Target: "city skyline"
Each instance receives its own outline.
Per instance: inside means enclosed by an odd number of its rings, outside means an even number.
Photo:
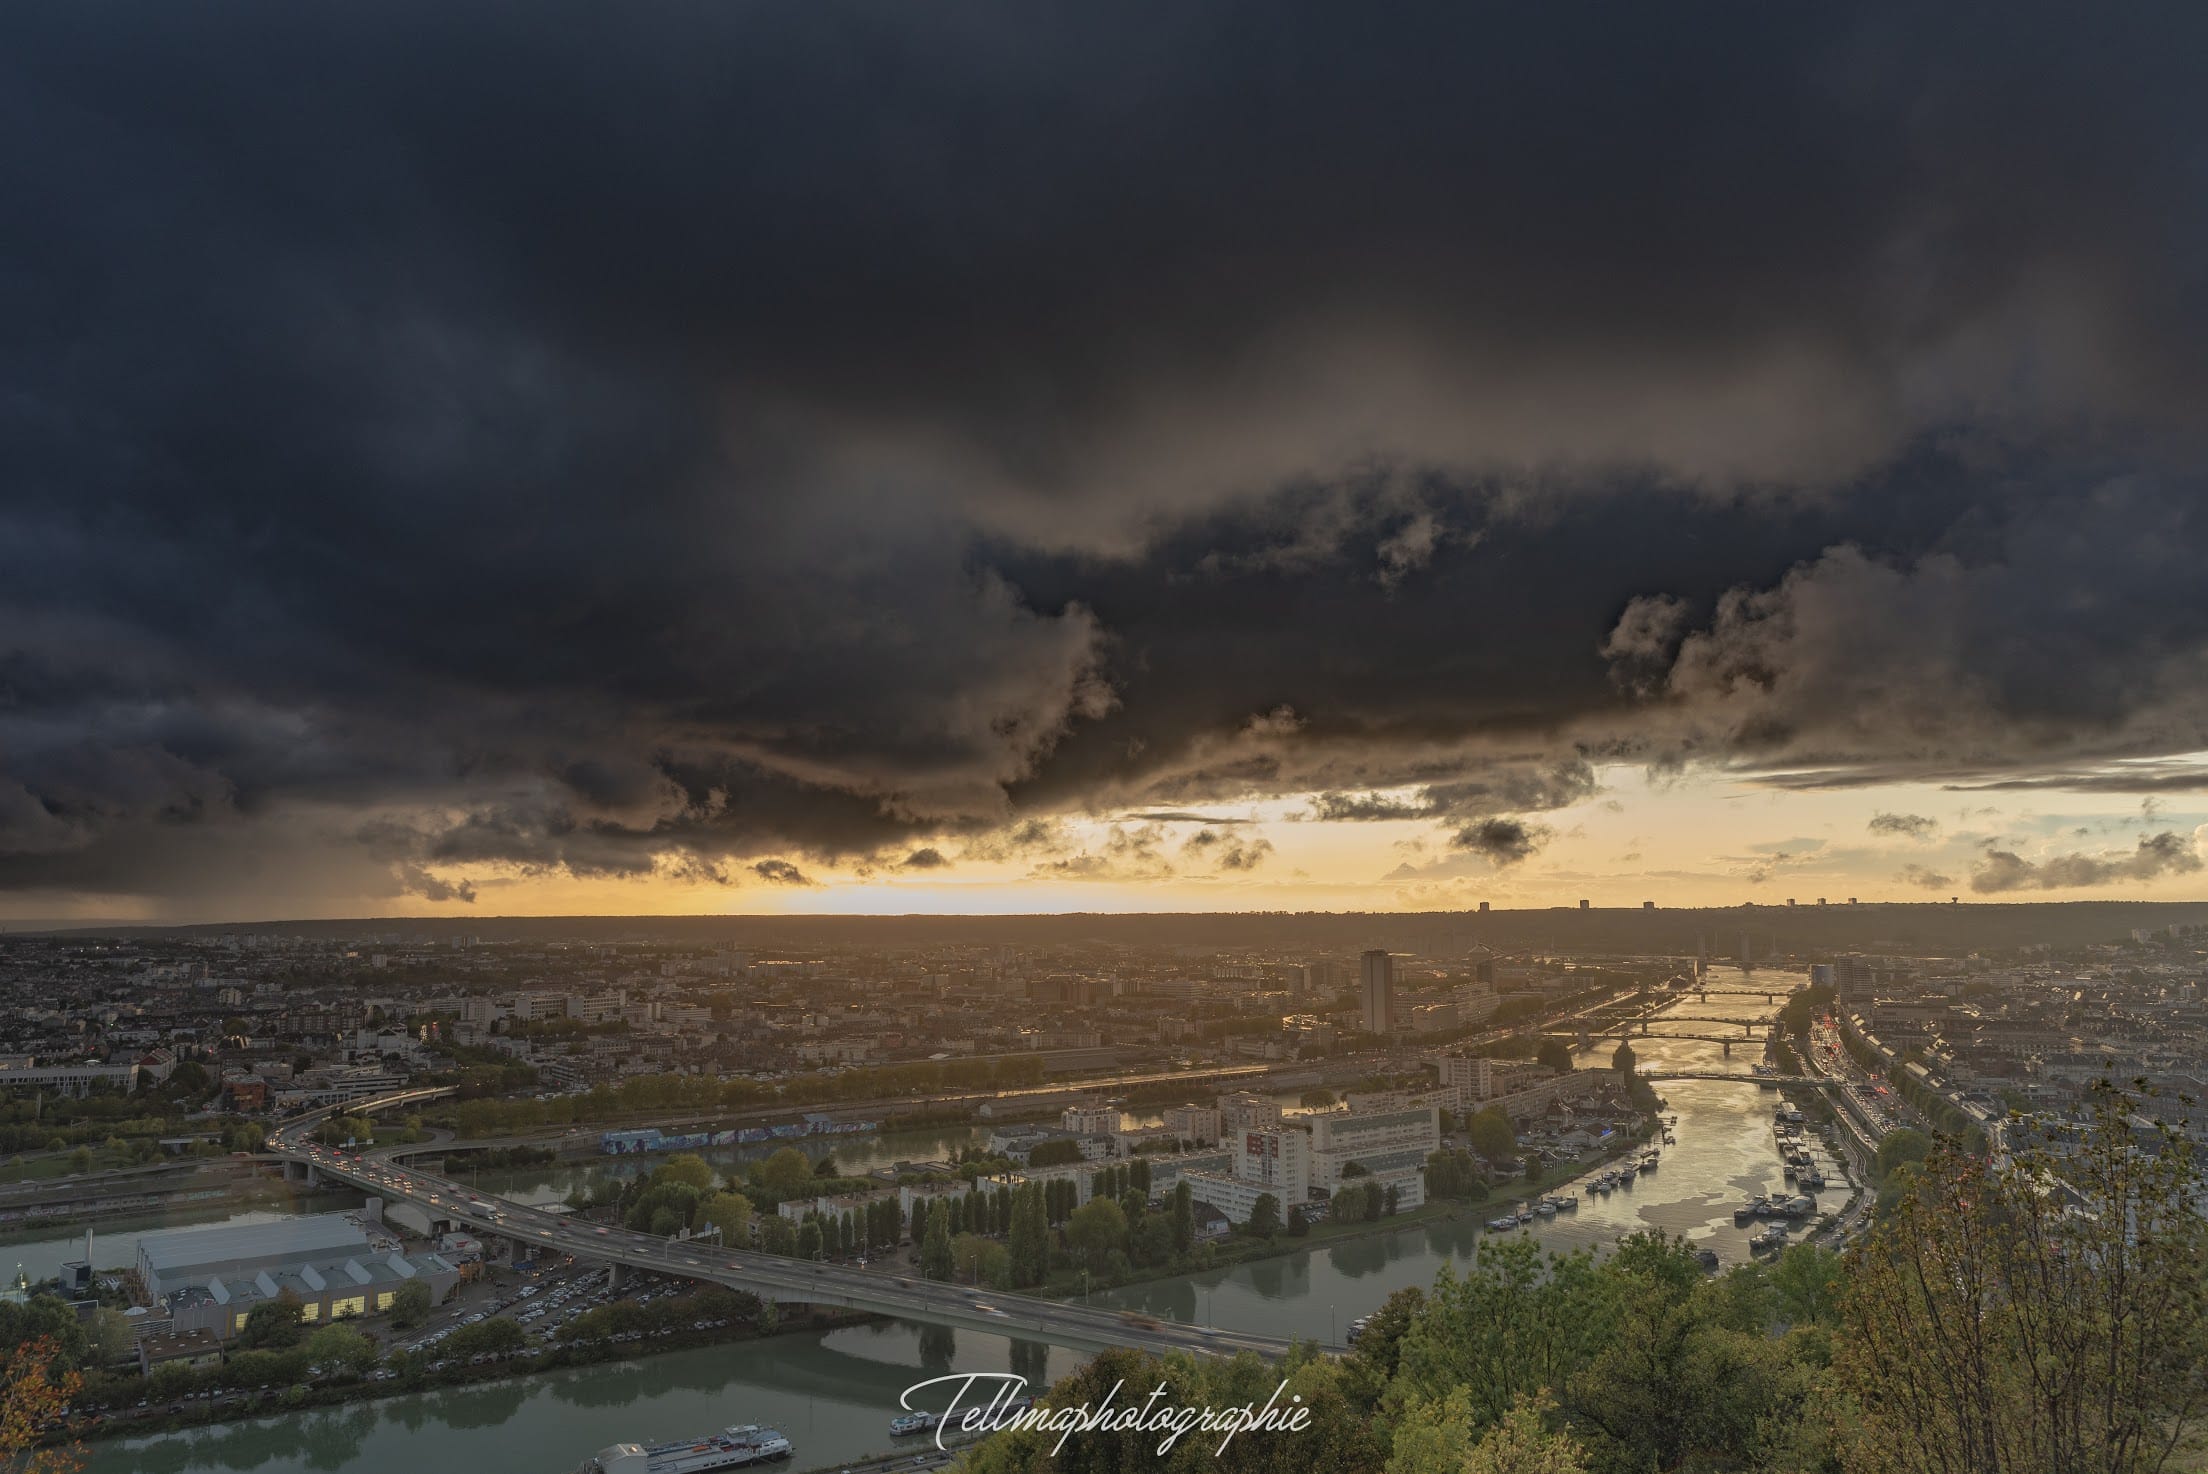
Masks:
[[[1455,909],[1469,906],[2208,896],[2208,551],[2199,172],[2208,125],[2179,18],[2016,11],[1999,30],[1902,6],[1811,14],[1742,7],[1718,25],[1428,9],[1365,28],[1324,7],[1223,6],[1145,26],[1008,9],[687,11],[609,21],[580,9],[277,13],[21,11],[0,21],[10,117],[43,147],[10,157],[0,440],[0,922],[457,914]]]

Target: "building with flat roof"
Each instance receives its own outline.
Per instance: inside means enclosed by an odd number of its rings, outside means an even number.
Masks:
[[[138,1273],[149,1299],[168,1308],[173,1333],[181,1336],[202,1330],[225,1342],[243,1330],[254,1306],[288,1296],[298,1301],[307,1325],[390,1310],[399,1288],[413,1280],[426,1284],[433,1304],[442,1302],[459,1282],[459,1268],[438,1253],[402,1255],[395,1237],[351,1214],[320,1214],[271,1223],[182,1230],[145,1235],[138,1244]]]
[[[369,1253],[373,1246],[366,1226],[350,1214],[326,1213],[266,1223],[177,1230],[147,1234],[137,1242],[137,1267],[147,1295],[157,1299],[181,1287],[204,1284],[211,1279],[327,1258]]]
[[[95,1085],[106,1084],[124,1092],[134,1089],[142,1067],[135,1063],[121,1064],[84,1063],[42,1067],[11,1059],[0,1061],[0,1087],[34,1088],[79,1097],[86,1096]]]

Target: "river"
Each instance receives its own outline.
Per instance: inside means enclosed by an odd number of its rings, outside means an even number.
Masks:
[[[1079,1363],[1075,1354],[989,1336],[891,1323],[693,1351],[478,1388],[457,1389],[233,1425],[205,1432],[94,1444],[89,1474],[206,1474],[225,1469],[330,1474],[473,1474],[487,1468],[524,1474],[563,1474],[601,1446],[646,1435],[683,1436],[734,1422],[767,1422],[784,1430],[797,1446],[792,1470],[832,1466],[889,1446],[886,1428],[903,1386],[943,1372],[1019,1370],[1032,1378],[1056,1378]],[[1095,1300],[1181,1320],[1265,1333],[1338,1338],[1342,1325],[1375,1309],[1397,1288],[1428,1285],[1442,1265],[1467,1261],[1496,1207],[1229,1269],[1101,1292]],[[1684,1235],[1730,1264],[1747,1260],[1749,1228],[1735,1228],[1731,1210],[1749,1194],[1784,1187],[1770,1127],[1776,1094],[1748,1082],[1674,1081],[1658,1085],[1678,1126],[1657,1173],[1602,1199],[1581,1193],[1581,1208],[1533,1231],[1548,1248],[1599,1247],[1641,1226]],[[1719,1044],[1651,1037],[1634,1043],[1643,1069],[1747,1069],[1761,1049],[1736,1047],[1728,1060]],[[969,1130],[884,1137],[838,1157],[854,1169],[943,1154],[976,1138]],[[500,1192],[565,1194],[568,1170],[510,1174]],[[1765,1010],[1760,1001],[1715,998],[1673,1010],[1698,1016],[1748,1018]],[[1600,1043],[1585,1064],[1607,1064],[1610,1045]],[[1821,1205],[1838,1208],[1845,1194],[1828,1191]]]

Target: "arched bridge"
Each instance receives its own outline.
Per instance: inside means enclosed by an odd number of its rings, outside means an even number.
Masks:
[[[385,1159],[349,1154],[311,1142],[312,1128],[335,1113],[366,1114],[447,1094],[450,1088],[416,1090],[317,1110],[287,1122],[268,1138],[266,1151],[323,1179],[339,1181],[481,1233],[582,1258],[680,1278],[715,1283],[772,1301],[848,1308],[1093,1351],[1119,1347],[1231,1355],[1247,1349],[1277,1359],[1292,1345],[1279,1338],[1167,1322],[1146,1316],[842,1265],[803,1261],[690,1240],[665,1239],[482,1196],[456,1182]]]

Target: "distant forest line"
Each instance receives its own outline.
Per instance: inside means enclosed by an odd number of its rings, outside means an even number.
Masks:
[[[1296,948],[1328,952],[1377,946],[1446,956],[1484,946],[1503,952],[1534,950],[1692,954],[1706,940],[1713,963],[1735,960],[1745,931],[1756,955],[1841,951],[1939,953],[2047,945],[2066,947],[2128,940],[2135,929],[2208,925],[2208,902],[1886,903],[1706,908],[1550,908],[1430,913],[1249,912],[1075,913],[1036,915],[405,917],[155,926],[74,926],[47,934],[195,938],[258,933],[335,939],[375,932],[405,938],[475,937],[484,942],[655,942],[774,951],[830,946],[1007,945],[1040,948],[1093,944],[1135,947]]]

